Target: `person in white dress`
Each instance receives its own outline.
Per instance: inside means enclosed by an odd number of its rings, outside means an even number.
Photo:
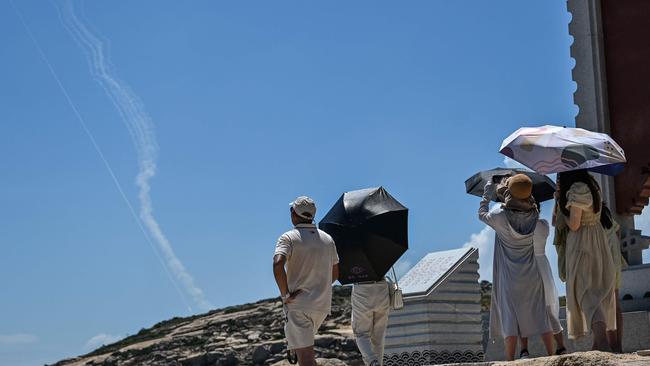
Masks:
[[[533,238],[535,259],[539,271],[543,282],[544,288],[545,300],[547,312],[557,346],[556,351],[557,356],[566,353],[563,335],[563,329],[560,322],[559,313],[560,306],[558,292],[553,277],[549,260],[545,254],[545,250],[547,239],[549,235],[549,224],[545,219],[540,219],[537,224],[538,230],[536,230]],[[527,357],[528,338],[521,337],[522,356]]]
[[[489,337],[493,339],[499,337],[504,339],[506,360],[513,361],[518,337],[541,336],[549,356],[553,354],[553,328],[547,313],[543,280],[536,263],[533,242],[538,223],[539,215],[532,193],[532,180],[524,174],[517,174],[501,182],[498,186],[490,180],[485,187],[484,194],[479,209],[479,219],[495,230],[495,238],[493,264],[493,289],[491,301]],[[490,210],[489,203],[502,190],[504,203]]]

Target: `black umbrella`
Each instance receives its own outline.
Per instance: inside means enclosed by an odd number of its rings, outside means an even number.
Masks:
[[[504,168],[495,168],[495,169],[483,171],[477,173],[465,181],[466,191],[468,193],[477,196],[482,197],[486,183],[494,178],[498,178],[515,175],[520,173],[525,174],[530,177],[533,182],[533,196],[539,203],[548,200],[553,199],[556,188],[556,184],[547,176],[534,172],[522,169]],[[496,196],[493,200],[497,200]]]
[[[408,209],[392,197],[383,187],[348,192],[344,193],[320,222],[318,227],[332,236],[335,242],[340,261],[339,266],[339,281],[343,284],[359,282],[381,280],[392,266],[408,248]]]

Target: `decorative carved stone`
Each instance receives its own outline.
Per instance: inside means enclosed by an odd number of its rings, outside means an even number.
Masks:
[[[650,237],[642,234],[641,230],[631,229],[621,231],[621,250],[629,265],[642,265],[642,251],[649,248],[650,244]]]

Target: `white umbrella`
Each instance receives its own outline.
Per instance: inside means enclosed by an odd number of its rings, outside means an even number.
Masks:
[[[622,171],[626,159],[623,149],[607,134],[594,132],[579,128],[570,128],[548,125],[544,126],[520,128],[503,141],[500,149],[501,153],[541,174],[548,174],[581,169],[586,169],[604,174],[615,175]]]

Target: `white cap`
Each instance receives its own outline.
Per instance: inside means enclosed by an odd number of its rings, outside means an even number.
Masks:
[[[306,196],[301,196],[296,198],[293,202],[290,203],[290,208],[299,216],[304,219],[313,220],[315,216],[316,212],[316,207],[314,201],[310,198]]]

